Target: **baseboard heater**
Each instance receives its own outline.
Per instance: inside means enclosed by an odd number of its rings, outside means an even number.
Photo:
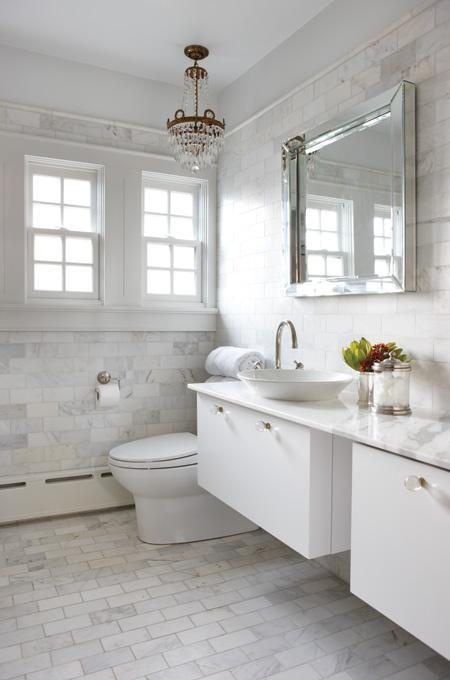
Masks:
[[[66,470],[48,473],[40,473],[10,477],[0,477],[0,524],[30,519],[124,506],[133,504],[133,496],[116,482],[108,468],[94,468],[92,469]]]

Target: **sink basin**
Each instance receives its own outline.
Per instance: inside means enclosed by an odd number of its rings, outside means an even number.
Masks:
[[[244,370],[238,374],[238,378],[242,381],[253,391],[261,397],[278,400],[299,401],[317,401],[334,399],[352,380],[352,376],[339,372],[320,370],[288,369],[257,369],[255,370]]]

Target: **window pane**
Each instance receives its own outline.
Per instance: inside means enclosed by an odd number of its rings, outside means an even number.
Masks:
[[[321,234],[322,249],[329,250],[329,251],[338,250],[338,238],[337,233],[329,232],[325,232]]]
[[[389,265],[387,261],[383,259],[375,259],[375,268],[374,266],[375,271],[375,275],[383,277],[384,276],[388,276],[390,273],[389,269]]]
[[[387,239],[376,237],[374,239],[374,255],[381,255],[390,254],[391,240]]]
[[[170,222],[170,231],[171,235],[175,238],[186,239],[194,239],[194,234],[193,221],[191,218],[179,217],[171,217]]]
[[[323,257],[319,255],[309,255],[307,264],[308,268],[308,274],[314,276],[320,276],[325,275],[325,262]]]
[[[147,265],[150,267],[154,267],[167,268],[171,266],[170,246],[165,244],[161,244],[147,243]]]
[[[34,289],[37,291],[62,291],[62,265],[46,264],[34,264]]]
[[[383,230],[383,222],[382,218],[378,217],[374,217],[374,235],[377,236],[383,236],[384,231]]]
[[[62,239],[58,236],[36,235],[34,237],[34,260],[57,262],[62,262]]]
[[[174,246],[174,262],[173,266],[178,269],[195,269],[195,248],[193,247]]]
[[[321,210],[321,226],[323,230],[330,231],[337,231],[337,215],[335,211],[329,210]]]
[[[64,203],[79,206],[91,206],[91,183],[89,180],[73,179],[64,179]]]
[[[310,231],[306,230],[306,245],[308,249],[313,250],[321,250],[321,237],[320,232]]]
[[[151,188],[145,188],[144,193],[144,210],[148,212],[152,212],[168,214],[168,193],[166,190]]]
[[[173,273],[174,279],[174,295],[195,295],[196,291],[195,280],[195,272],[184,272],[176,271]]]
[[[163,215],[151,214],[144,214],[144,233],[146,236],[163,237],[168,236],[168,217]]]
[[[327,275],[332,276],[343,276],[343,262],[342,258],[338,257],[332,257],[328,256],[327,259]]]
[[[193,197],[191,193],[183,192],[177,192],[171,191],[171,198],[170,211],[172,215],[176,215],[188,217],[193,217]]]
[[[60,203],[61,199],[61,181],[59,177],[48,176],[44,175],[33,175],[33,201],[38,201],[54,203]]]
[[[33,203],[33,211],[32,226],[35,228],[39,228],[56,229],[61,227],[61,209],[59,205],[53,205],[38,203]]]
[[[310,208],[309,207],[306,211],[306,228],[309,229],[315,229],[315,230],[319,229],[319,217],[318,210]]]
[[[65,256],[66,262],[77,263],[84,263],[89,264],[93,263],[93,244],[91,240],[92,239],[68,237],[66,240],[66,251]]]
[[[147,272],[147,294],[170,294],[171,292],[170,272],[166,270],[156,270],[149,269]]]
[[[93,292],[93,267],[82,266],[68,265],[66,267],[66,274],[65,289],[69,292]]]
[[[91,231],[91,212],[90,208],[72,207],[68,207],[64,206],[64,228],[79,231]]]
[[[389,218],[384,220],[384,232],[385,236],[391,236],[392,234],[392,220]]]

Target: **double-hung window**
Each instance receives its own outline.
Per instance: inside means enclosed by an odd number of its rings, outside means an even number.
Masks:
[[[46,298],[99,298],[99,257],[103,207],[103,166],[33,157],[26,157],[27,189],[26,193],[28,282],[28,296]]]
[[[306,240],[308,277],[312,278],[348,276],[352,274],[352,243],[353,221],[353,204],[351,200],[324,196],[307,195],[306,222]]]
[[[159,175],[155,173],[143,173],[143,230],[144,252],[144,295],[146,299],[195,302],[202,300],[202,249],[205,231],[205,214],[206,190],[201,181]]]

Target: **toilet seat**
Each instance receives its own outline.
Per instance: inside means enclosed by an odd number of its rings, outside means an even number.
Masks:
[[[109,463],[114,466],[132,469],[165,469],[185,467],[197,465],[197,436],[187,432],[148,437],[123,444],[111,449],[109,456]]]

